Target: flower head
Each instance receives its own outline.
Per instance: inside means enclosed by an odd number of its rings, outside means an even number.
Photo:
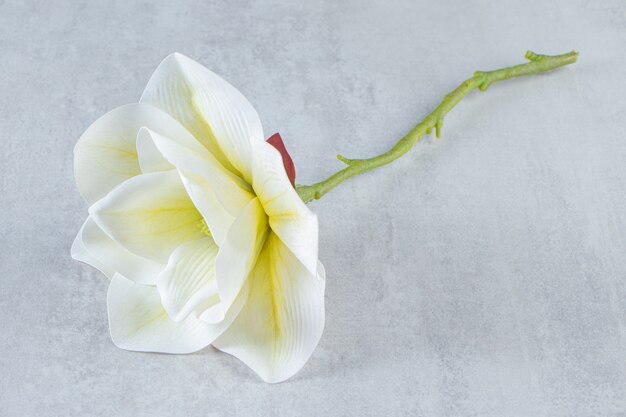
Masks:
[[[127,350],[173,353],[190,353],[211,345],[241,359],[267,382],[280,382],[290,377],[305,364],[320,339],[324,324],[324,270],[318,259],[318,220],[297,195],[285,168],[296,173],[281,156],[279,143],[266,143],[258,115],[246,98],[234,87],[198,63],[182,55],[173,53],[158,66],[138,103],[122,106],[102,116],[87,129],[75,147],[75,174],[79,190],[90,205],[89,216],[72,245],[72,256],[103,271],[111,280],[107,298],[111,336],[116,345]]]

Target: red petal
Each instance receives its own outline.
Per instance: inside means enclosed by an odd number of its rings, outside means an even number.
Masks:
[[[267,139],[267,143],[271,144],[274,147],[279,151],[282,157],[284,167],[291,184],[295,187],[296,172],[294,163],[287,150],[279,133],[275,133]]]

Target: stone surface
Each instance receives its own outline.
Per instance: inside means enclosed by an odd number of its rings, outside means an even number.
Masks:
[[[235,1],[231,2],[0,0],[0,231],[0,415],[7,416],[547,416],[626,416],[626,61],[626,4],[623,0],[461,1]],[[580,50],[579,64],[551,74],[492,86],[487,93],[471,95],[448,116],[440,142],[428,137],[396,164],[350,181],[311,206],[320,216],[321,256],[327,271],[327,325],[320,345],[305,368],[289,382],[267,386],[239,361],[211,348],[189,356],[130,353],[113,347],[108,334],[105,297],[108,280],[98,272],[69,258],[69,247],[88,209],[76,190],[72,170],[72,149],[82,131],[100,115],[121,104],[136,101],[155,66],[174,50],[195,58],[238,86],[257,108],[268,135],[279,130],[297,165],[300,184],[318,181],[341,167],[333,156],[364,157],[382,152],[427,114],[450,89],[474,72],[520,63],[527,48],[546,54]]]

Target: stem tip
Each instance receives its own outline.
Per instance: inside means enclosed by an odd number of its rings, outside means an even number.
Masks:
[[[338,160],[347,165],[349,165],[351,164],[351,160],[342,156],[343,155],[337,154],[336,157]]]

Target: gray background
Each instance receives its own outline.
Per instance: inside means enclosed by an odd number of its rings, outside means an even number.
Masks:
[[[0,414],[4,416],[190,416],[194,415],[317,416],[626,416],[626,101],[626,4],[623,0],[603,1],[344,1],[142,2],[0,1],[0,227],[2,238],[0,254]],[[195,58],[237,85],[257,108],[268,135],[280,130],[297,164],[300,184],[321,180],[341,166],[333,156],[364,157],[383,152],[431,110],[446,93],[477,69],[488,70],[522,62],[527,48],[548,54],[580,50],[580,63],[551,74],[492,86],[487,93],[471,95],[449,114],[440,142],[428,137],[396,164],[350,181],[311,206],[320,216],[321,256],[327,271],[327,324],[321,342],[308,364],[291,381],[267,386],[239,361],[212,348],[186,356],[131,353],[115,348],[108,335],[105,299],[107,280],[100,273],[69,258],[70,245],[88,210],[73,184],[72,149],[83,129],[108,110],[137,99],[159,60],[176,50]]]

